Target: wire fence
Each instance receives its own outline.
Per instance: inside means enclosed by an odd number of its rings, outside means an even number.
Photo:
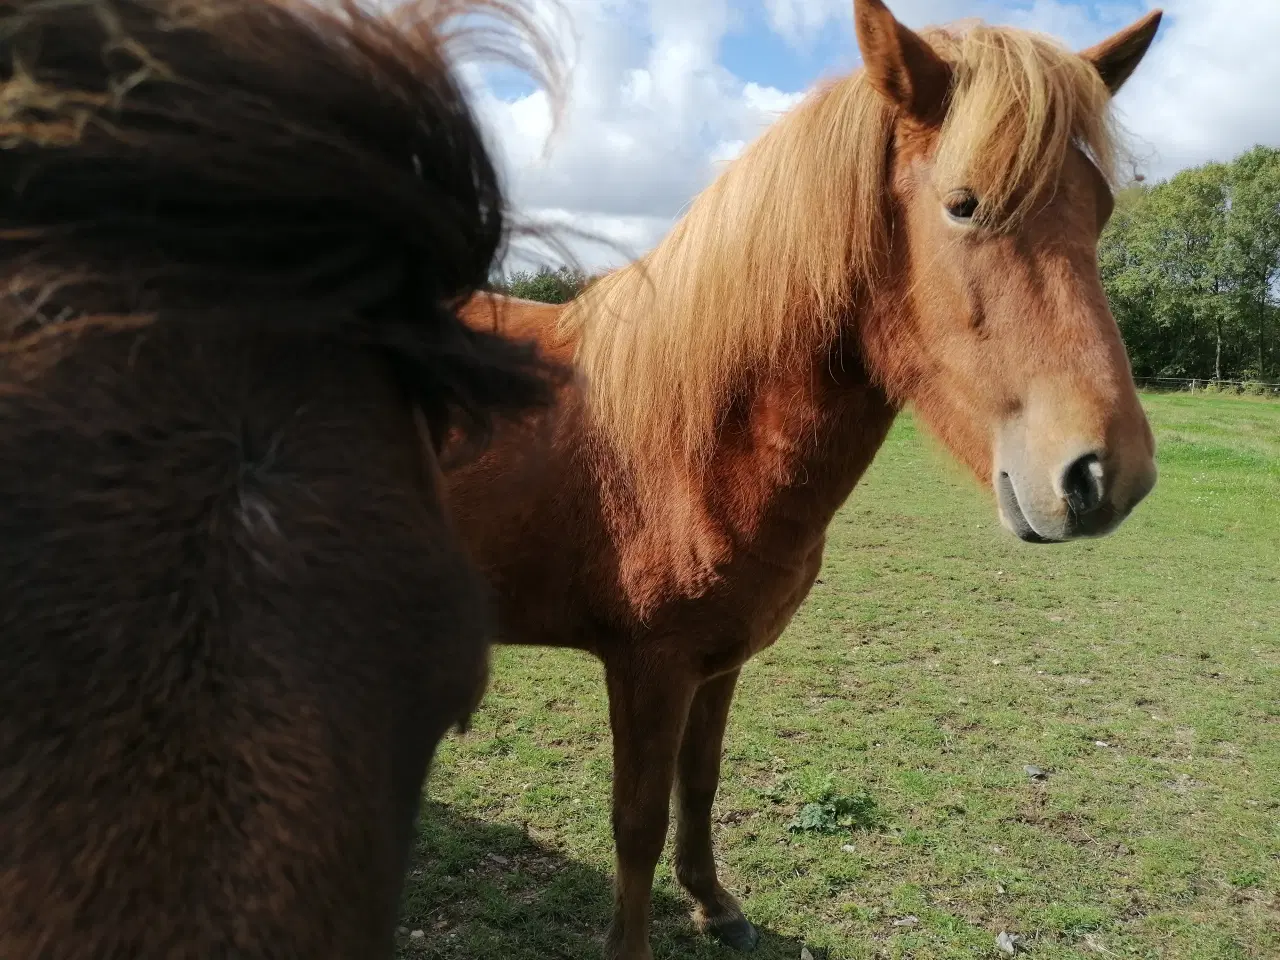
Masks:
[[[1154,377],[1134,377],[1138,386],[1150,390],[1173,392],[1210,393],[1247,395],[1276,398],[1280,399],[1280,383],[1251,380],[1220,380],[1197,378]]]

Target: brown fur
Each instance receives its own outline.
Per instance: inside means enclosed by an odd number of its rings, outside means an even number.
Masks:
[[[908,403],[974,473],[996,489],[1008,524],[1026,539],[1065,539],[1110,531],[1154,483],[1151,437],[1097,276],[1095,243],[1111,208],[1104,163],[1111,154],[1104,77],[1088,62],[1021,31],[984,27],[907,37],[878,0],[857,0],[866,71],[827,89],[771,130],[694,203],[690,213],[643,263],[602,280],[568,308],[512,304],[508,332],[537,338],[560,359],[576,358],[583,380],[530,428],[501,432],[489,453],[449,479],[450,498],[463,533],[501,599],[504,641],[581,648],[603,659],[609,695],[614,748],[613,821],[618,860],[617,905],[606,951],[611,959],[648,960],[649,889],[667,831],[671,789],[677,805],[676,875],[696,902],[702,923],[736,946],[751,947],[756,933],[716,877],[710,827],[724,728],[738,670],[776,640],[811,587],[822,563],[825,528],[873,458],[901,405]],[[972,224],[949,221],[946,204],[959,187],[971,188],[988,208]],[[1105,481],[1100,503],[1086,502],[1087,457],[1094,457]],[[985,125],[983,104],[1005,123]]]
[[[1,0],[0,14],[0,276],[5,324],[0,376],[0,957],[58,960],[387,957],[422,781],[440,737],[470,714],[483,691],[491,629],[489,598],[443,509],[435,440],[449,427],[482,441],[493,420],[548,403],[558,377],[531,349],[460,323],[454,306],[483,284],[504,236],[503,196],[446,54],[443,14],[482,4],[418,4],[391,22],[342,3],[322,8],[295,0]]]

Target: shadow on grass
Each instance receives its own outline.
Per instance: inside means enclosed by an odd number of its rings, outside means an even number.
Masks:
[[[405,960],[525,960],[598,960],[612,910],[612,876],[571,859],[516,827],[458,816],[446,806],[428,802],[422,811],[416,845],[405,884],[396,956]],[[762,929],[760,947],[751,954],[736,953],[697,933],[689,917],[689,903],[658,888],[654,894],[652,938],[655,960],[725,960],[748,957],[752,960],[799,960],[803,943]]]

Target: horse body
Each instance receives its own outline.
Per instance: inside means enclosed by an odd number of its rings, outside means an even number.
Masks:
[[[0,605],[5,611],[0,749],[5,858],[0,870],[0,955],[18,957],[387,956],[421,782],[436,742],[471,710],[483,690],[490,632],[487,599],[439,508],[439,483],[420,454],[418,428],[384,363],[339,344],[271,337],[234,322],[214,335],[161,324],[103,324],[57,335],[78,338],[73,351],[7,360],[0,409],[3,562]]]
[[[824,356],[758,388],[752,402],[729,414],[705,475],[668,489],[659,511],[641,511],[625,470],[594,436],[580,387],[567,387],[549,421],[533,429],[499,426],[486,453],[448,474],[449,495],[460,530],[493,588],[502,613],[504,643],[572,647],[599,654],[671,636],[672,655],[688,658],[688,668],[704,676],[735,668],[775,640],[818,576],[827,525],[872,460],[897,412],[880,389],[869,382],[855,358]],[[508,333],[536,337],[549,356],[567,352],[556,327],[562,307],[511,305],[504,310]],[[539,441],[550,433],[550,453]],[[836,363],[849,367],[833,376]]]
[[[493,420],[546,406],[558,375],[529,349],[462,323],[455,307],[484,283],[504,234],[503,199],[475,122],[452,75],[441,14],[501,4],[407,4],[393,22],[350,2],[318,6],[302,0],[0,0],[0,293],[0,953],[3,958],[78,960],[150,957],[360,960],[389,955],[421,786],[440,738],[465,721],[482,695],[494,626],[489,597],[446,512],[437,449],[450,427],[481,441]]]
[[[595,653],[604,663],[614,747],[613,824],[617,853],[616,907],[605,950],[612,960],[647,960],[651,880],[666,837],[672,788],[676,805],[675,873],[697,905],[699,923],[735,947],[750,949],[759,936],[717,878],[710,828],[725,724],[741,664],[777,639],[819,575],[826,527],[872,460],[899,409],[907,405],[980,480],[991,485],[1004,526],[1026,541],[1051,543],[1113,531],[1154,485],[1153,442],[1097,275],[1096,239],[1110,212],[1111,145],[1106,105],[1148,48],[1158,13],[1078,56],[1022,31],[983,27],[918,35],[897,23],[878,0],[854,3],[865,69],[811,97],[735,161],[642,263],[601,278],[564,308],[508,303],[509,332],[535,336],[547,352],[575,362],[581,375],[535,425],[500,430],[489,453],[447,480],[458,526],[499,598],[502,642],[571,646]]]
[[[659,508],[643,511],[625,469],[595,435],[580,385],[566,388],[550,419],[533,430],[499,426],[486,454],[448,474],[449,498],[461,533],[495,592],[502,643],[578,648],[600,657],[606,669],[615,750],[614,817],[620,857],[620,913],[613,936],[618,950],[623,929],[647,931],[647,891],[667,831],[670,785],[678,784],[677,873],[699,904],[700,922],[740,948],[753,944],[756,935],[716,876],[709,826],[725,721],[740,667],[778,639],[819,576],[827,527],[875,456],[898,411],[854,356],[836,346],[755,385],[751,400],[728,413],[704,474],[668,488]],[[506,307],[509,333],[536,337],[547,353],[565,355],[565,340],[556,327],[562,307]],[[622,868],[624,849],[642,864],[630,877]],[[537,440],[550,433],[550,451]]]

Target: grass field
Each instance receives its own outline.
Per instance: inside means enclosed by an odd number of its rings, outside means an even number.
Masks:
[[[1145,400],[1158,436],[1161,477],[1155,493],[1110,539],[1052,547],[1022,545],[999,528],[990,499],[903,419],[831,531],[822,579],[780,643],[746,667],[733,712],[716,815],[722,878],[763,931],[759,960],[798,960],[804,945],[818,958],[999,956],[995,937],[1006,930],[1035,958],[1120,957],[1210,960],[1280,956],[1280,402],[1151,394]],[[562,651],[503,650],[471,734],[444,744],[432,781],[404,906],[400,956],[505,960],[596,957],[611,908],[610,753],[601,670],[587,657]],[[655,899],[654,949],[657,958],[726,958],[738,956],[696,935],[664,858]],[[853,810],[853,827],[840,827],[831,809]]]

